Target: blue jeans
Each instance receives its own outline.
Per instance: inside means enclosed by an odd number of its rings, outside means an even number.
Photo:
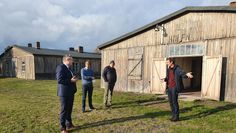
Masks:
[[[84,84],[82,90],[83,88],[82,93],[82,111],[85,111],[86,101],[86,97],[88,92],[88,99],[89,107],[92,108],[93,108],[92,101],[93,88],[93,84],[91,83],[87,84]]]
[[[171,109],[173,119],[174,118],[179,117],[179,110],[178,97],[178,93],[176,88],[168,88],[168,97]]]
[[[70,96],[72,97],[60,97],[61,108],[60,117],[60,124],[61,128],[60,126],[61,130],[63,130],[67,128],[65,127],[72,124],[72,122],[71,116],[72,112],[74,99],[74,96]]]

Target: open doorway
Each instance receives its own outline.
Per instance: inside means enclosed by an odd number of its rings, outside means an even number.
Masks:
[[[180,66],[185,72],[192,72],[194,77],[193,79],[183,79],[184,88],[181,92],[182,95],[189,95],[199,97],[201,97],[201,93],[202,75],[202,64],[203,60],[202,57],[180,57],[176,58],[176,64]]]

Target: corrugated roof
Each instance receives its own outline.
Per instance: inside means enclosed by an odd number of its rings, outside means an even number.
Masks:
[[[99,59],[101,58],[101,54],[97,53],[87,53],[89,52],[80,53],[76,51],[63,50],[53,49],[48,49],[42,48],[38,49],[33,47],[22,46],[18,45],[14,45],[9,47],[6,49],[6,51],[12,48],[12,47],[16,47],[21,49],[25,51],[34,55],[39,55],[56,56],[63,56],[67,54],[69,54],[73,57],[80,58],[95,58]],[[3,52],[2,56],[4,54]]]
[[[98,49],[102,49],[112,45],[116,43],[131,37],[143,32],[143,31],[147,30],[151,28],[154,28],[156,25],[164,23],[174,19],[184,14],[191,12],[235,12],[236,14],[236,9],[235,7],[225,6],[206,6],[202,7],[196,6],[192,6],[190,7],[186,7],[173,13],[155,21],[142,27],[137,29],[133,31],[123,35],[110,41],[109,41],[98,46]]]

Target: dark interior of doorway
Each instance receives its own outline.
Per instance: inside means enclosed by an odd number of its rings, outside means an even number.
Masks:
[[[180,92],[183,93],[187,93],[191,95],[195,95],[199,96],[201,91],[202,77],[202,57],[178,57],[180,58],[176,58],[176,64],[180,66],[185,72],[192,72],[194,77],[193,79],[183,79],[184,87],[184,89]],[[188,93],[191,92],[193,93]]]

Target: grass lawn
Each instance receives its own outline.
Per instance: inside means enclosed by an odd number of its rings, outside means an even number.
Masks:
[[[73,116],[72,118],[74,123],[79,128],[69,131],[72,132],[90,132],[94,133],[101,132],[163,132],[178,132],[182,133],[203,132],[210,132],[223,133],[227,132],[231,133],[236,132],[236,104],[221,102],[210,101],[180,102],[181,120],[182,121],[174,123],[169,121],[170,115],[170,111],[167,99],[160,98],[156,95],[115,92],[113,99],[113,104],[112,108],[106,109],[102,109],[103,97],[103,89],[100,89],[99,82],[98,80],[94,87],[93,102],[97,110],[90,112],[82,113],[81,108],[81,82],[78,82],[77,86],[78,90],[75,97]],[[59,100],[56,94],[56,81],[50,80],[41,80],[36,81],[16,79],[6,78],[8,79],[0,79],[0,132],[14,133],[17,132],[36,133],[59,132]]]

